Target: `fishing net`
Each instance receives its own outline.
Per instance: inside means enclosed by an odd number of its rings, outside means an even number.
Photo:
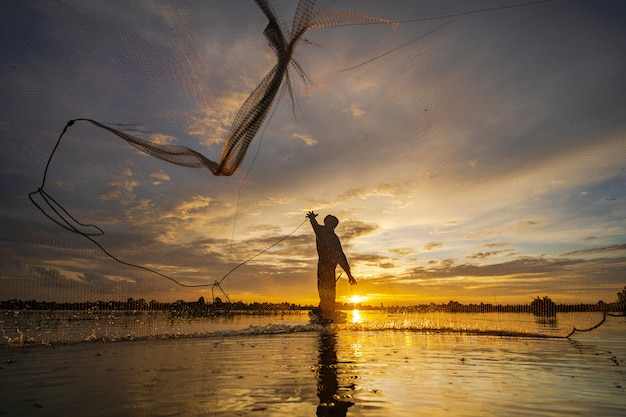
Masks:
[[[381,328],[416,328],[568,335],[574,328],[586,329],[623,310],[626,265],[625,220],[626,142],[625,63],[626,36],[623,5],[553,1],[330,2],[260,1],[222,2],[3,3],[2,18],[1,171],[0,302],[13,311],[24,300],[68,303],[142,300],[132,307],[161,309],[177,300],[219,302],[317,304],[315,236],[303,217],[310,210],[339,217],[338,234],[359,285],[351,288],[344,276],[337,281],[337,300],[345,310],[356,306],[413,315],[411,319],[376,324]],[[457,312],[458,323],[443,317]]]

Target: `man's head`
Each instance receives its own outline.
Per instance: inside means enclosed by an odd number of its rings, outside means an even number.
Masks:
[[[337,218],[335,216],[331,215],[327,215],[324,219],[324,225],[329,228],[334,229],[336,228],[339,222]]]

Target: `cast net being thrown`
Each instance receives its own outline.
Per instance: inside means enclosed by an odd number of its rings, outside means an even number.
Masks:
[[[377,1],[257,1],[161,4],[126,2],[7,3],[2,5],[0,132],[0,181],[0,276],[3,299],[53,302],[139,299],[163,301],[215,299],[215,289],[227,304],[239,301],[317,305],[315,240],[309,227],[302,227],[307,210],[339,217],[337,231],[359,285],[351,289],[344,278],[337,281],[337,301],[346,309],[358,304],[396,313],[431,314],[483,313],[505,318],[497,329],[513,332],[530,320],[549,333],[589,328],[623,309],[626,263],[625,250],[626,116],[623,5],[573,3],[561,1],[397,2]]]

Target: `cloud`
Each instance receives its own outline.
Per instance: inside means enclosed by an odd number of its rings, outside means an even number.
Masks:
[[[149,176],[156,179],[156,181],[153,181],[153,185],[159,185],[166,181],[170,181],[170,176],[166,174],[161,171],[153,173]]]
[[[508,250],[492,251],[475,253],[465,256],[465,259],[486,259],[486,258],[498,255],[502,253],[512,252],[512,248]]]
[[[149,140],[159,145],[166,145],[171,144],[177,141],[177,140],[178,139],[173,136],[167,134],[161,133],[150,133],[149,136]]]
[[[223,142],[231,127],[233,121],[237,112],[249,94],[242,92],[237,92],[215,98],[211,104],[205,106],[193,117],[187,132],[191,135],[200,137],[200,143],[206,146],[210,146],[223,143]]]
[[[350,254],[349,261],[353,264],[358,263],[373,266],[385,268],[391,268],[395,267],[389,260],[387,257],[382,256],[375,254]]]
[[[293,133],[292,136],[294,138],[300,139],[303,141],[306,146],[313,146],[317,144],[318,143],[316,139],[315,140],[312,136],[305,134],[297,133]]]
[[[30,271],[36,278],[41,280],[41,283],[51,287],[67,287],[70,282],[77,282],[63,274],[58,270],[54,269],[50,269],[38,266],[31,266]]]
[[[626,244],[616,244],[618,245],[613,245],[602,247],[575,250],[562,254],[561,256],[583,255],[588,254],[594,254],[611,252],[615,252],[626,251]]]
[[[354,117],[354,118],[359,119],[365,114],[365,111],[355,103],[351,103],[350,105],[345,111]]]
[[[429,260],[428,259],[427,264],[431,266],[436,266],[443,267],[447,268],[452,266],[455,265],[455,261],[452,259],[443,259],[441,260]]]
[[[377,225],[356,220],[349,220],[345,221],[342,221],[338,227],[337,232],[340,232],[342,239],[347,240],[352,240],[366,235],[371,234],[380,229],[380,226]]]
[[[140,182],[129,178],[133,176],[133,174],[131,170],[127,168],[121,172],[116,180],[108,182],[107,185],[113,189],[104,194],[99,195],[98,198],[103,201],[115,200],[119,201],[122,205],[130,205],[136,201],[136,195],[134,191],[140,184]]]
[[[75,190],[76,186],[75,182],[71,181],[63,181],[56,179],[51,182],[55,185],[54,186],[64,191],[73,191]]]
[[[452,229],[444,230],[437,228],[435,228],[430,234],[434,235],[438,235],[455,233],[456,231],[456,229]]]
[[[338,202],[344,202],[356,199],[366,199],[372,197],[404,197],[408,195],[408,191],[400,184],[383,183],[372,187],[366,187],[350,189],[342,194],[337,198]]]
[[[586,280],[590,279],[590,272],[597,268],[596,273],[604,278],[619,271],[626,272],[626,259],[614,258],[592,259],[554,259],[539,257],[521,257],[514,260],[500,263],[481,265],[469,263],[457,264],[451,260],[444,262],[431,261],[434,262],[426,267],[422,266],[413,268],[403,276],[407,278],[463,278],[481,277],[496,280],[502,277],[518,276],[530,279],[547,279],[557,283],[562,276],[574,276]],[[614,277],[610,280],[618,282],[620,278]]]
[[[197,217],[200,211],[208,207],[211,203],[212,199],[209,197],[199,195],[195,195],[189,200],[179,203],[171,210],[161,216],[161,219],[174,218],[185,221]]]
[[[412,248],[411,248],[405,247],[407,248],[396,248],[388,249],[388,252],[395,255],[402,257],[419,254],[419,252]]]
[[[135,281],[129,278],[124,276],[114,275],[104,275],[104,277],[111,281],[125,282],[134,283]]]
[[[481,245],[481,247],[486,248],[493,248],[510,246],[512,244],[509,242],[498,242],[496,243],[489,243]]]
[[[474,230],[462,237],[462,240],[483,240],[493,236],[497,236],[501,234],[501,232],[499,232],[488,230]]]
[[[426,244],[423,247],[424,250],[429,252],[434,250],[439,249],[446,246],[446,244],[441,242],[430,242]]]
[[[538,223],[534,221],[530,220],[526,221],[523,221],[516,224],[515,228],[520,229],[537,225]]]

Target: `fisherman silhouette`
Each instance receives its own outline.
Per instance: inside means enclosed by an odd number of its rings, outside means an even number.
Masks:
[[[342,248],[340,240],[334,231],[339,222],[335,216],[329,215],[324,218],[324,225],[320,225],[316,220],[317,214],[310,210],[306,216],[310,221],[316,236],[316,244],[319,258],[318,263],[317,275],[318,279],[318,290],[320,298],[319,313],[318,315],[323,323],[328,323],[332,322],[335,315],[336,303],[335,304],[336,290],[336,282],[337,280],[335,276],[336,266],[340,265],[347,274],[350,284],[354,286],[357,282],[351,273],[349,264]]]

